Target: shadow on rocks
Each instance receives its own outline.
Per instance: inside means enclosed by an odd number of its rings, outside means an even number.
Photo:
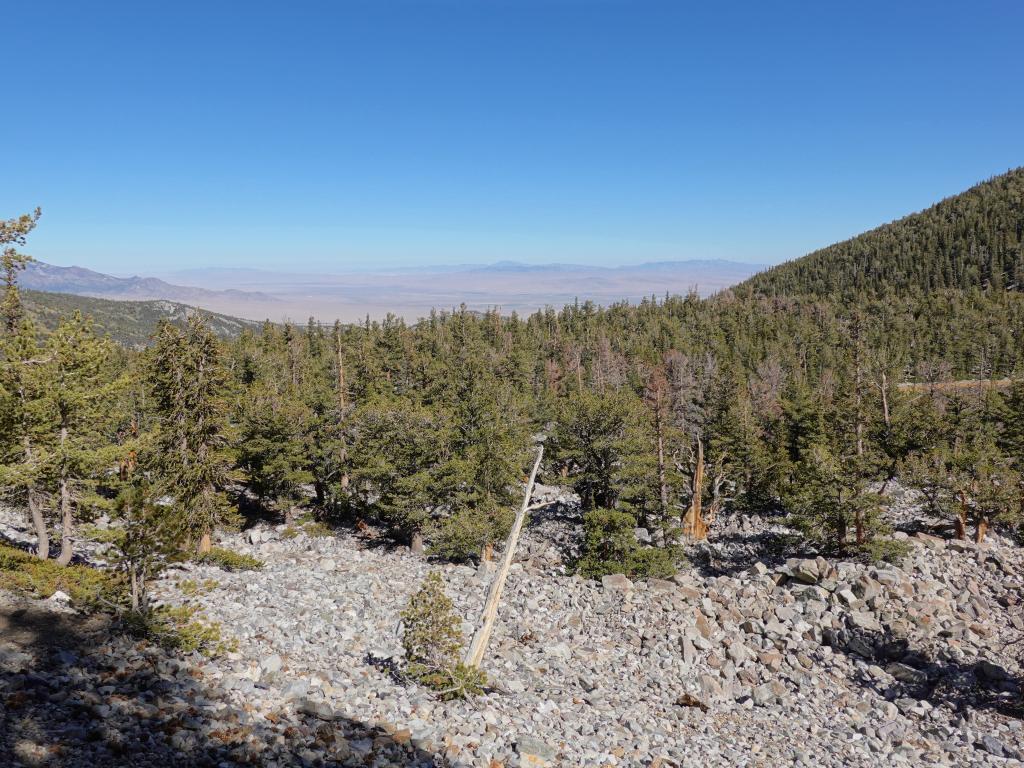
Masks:
[[[966,713],[972,710],[991,710],[1020,720],[1024,715],[1023,681],[1003,666],[984,659],[965,660],[956,658],[953,652],[930,652],[913,648],[909,641],[888,632],[851,627],[843,630],[828,629],[824,632],[823,642],[835,650],[885,670],[889,676],[882,678],[866,670],[857,682],[892,702],[903,712],[913,711],[918,701],[927,701],[932,707],[947,706],[957,713]]]
[[[746,571],[757,563],[762,563],[771,569],[784,565],[787,559],[807,554],[805,543],[794,534],[772,529],[782,521],[783,516],[745,516],[737,512],[721,520],[719,525],[710,533],[709,540],[687,550],[687,559],[706,578],[728,576],[732,577]]]
[[[120,634],[109,617],[60,613],[43,604],[0,594],[0,766],[205,766],[333,766],[338,765],[447,766],[442,757],[411,745],[409,732],[388,732],[371,724],[336,716],[329,708],[280,704],[271,712],[258,712],[245,703],[235,703],[226,689],[204,679],[198,663],[192,663]]]

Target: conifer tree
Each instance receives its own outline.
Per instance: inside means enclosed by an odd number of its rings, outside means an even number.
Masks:
[[[231,462],[225,451],[227,441],[224,397],[226,385],[226,376],[221,364],[219,344],[199,314],[190,317],[184,330],[167,323],[161,324],[149,355],[149,376],[158,426],[154,467],[161,490],[173,499],[187,539],[197,544],[200,552],[210,551],[212,531],[218,525],[234,519],[224,491]]]
[[[38,368],[40,401],[35,405],[47,431],[46,439],[40,441],[41,460],[58,507],[61,530],[61,550],[57,562],[66,566],[73,558],[73,524],[87,506],[99,472],[106,468],[113,456],[109,435],[105,433],[116,384],[110,366],[113,351],[109,340],[95,336],[91,321],[77,312],[70,319],[64,320],[48,338],[43,354],[45,361]]]
[[[298,402],[285,395],[256,391],[247,399],[240,431],[238,454],[239,465],[247,474],[249,485],[259,498],[273,503],[283,512],[286,522],[292,522],[295,508],[303,498],[301,486],[313,480],[313,474],[306,468],[310,458],[303,440],[304,410]]]
[[[631,428],[638,404],[634,395],[623,391],[596,393],[585,390],[564,403],[553,436],[553,463],[563,468],[569,481],[580,496],[584,510],[615,507],[621,492],[621,465],[624,457],[631,456],[641,450],[636,441],[636,433]]]
[[[350,491],[356,511],[367,516],[379,518],[418,550],[421,546],[423,532],[444,495],[442,488],[445,467],[450,458],[452,437],[449,417],[439,409],[430,410],[403,399],[377,399],[361,404],[354,414],[354,439],[351,450],[352,476]]]
[[[40,363],[40,353],[35,326],[25,314],[17,282],[18,273],[33,259],[18,252],[17,247],[23,245],[39,219],[40,210],[36,209],[35,213],[0,222],[0,267],[3,271],[4,291],[0,304],[0,437],[0,485],[6,487],[13,501],[23,503],[28,509],[36,536],[36,555],[45,561],[49,556],[49,537],[44,510],[44,498],[39,482],[41,467],[35,446],[39,428],[33,406],[37,395],[34,387],[39,381],[32,368]]]

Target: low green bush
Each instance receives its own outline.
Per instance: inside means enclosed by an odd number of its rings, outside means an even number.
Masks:
[[[183,579],[177,583],[178,588],[184,596],[190,598],[202,596],[211,592],[219,586],[219,582],[214,579],[207,579],[201,582],[189,579]]]
[[[48,598],[59,590],[67,594],[76,607],[89,610],[101,607],[115,608],[123,605],[126,595],[126,587],[123,579],[119,573],[112,571],[79,564],[61,566],[54,560],[41,560],[30,554],[14,547],[0,545],[0,587],[32,598]]]
[[[633,578],[669,578],[675,573],[679,554],[673,548],[643,548],[637,542],[634,532],[636,521],[631,514],[615,510],[599,509],[586,513],[584,518],[585,536],[583,553],[576,565],[576,571],[582,576],[593,578],[614,574],[625,574]]]
[[[327,524],[320,522],[313,522],[305,524],[302,528],[302,532],[309,537],[319,538],[328,537],[333,535],[333,531]]]
[[[142,614],[129,613],[124,616],[126,628],[135,636],[157,644],[166,649],[180,653],[200,652],[210,657],[214,657],[237,650],[237,640],[224,638],[220,624],[207,622],[196,618],[197,608],[190,606],[163,606]]]
[[[98,543],[107,544],[119,544],[124,540],[125,534],[122,528],[101,528],[94,526],[84,526],[79,529],[79,533],[85,538]]]
[[[265,565],[263,561],[251,556],[214,546],[209,552],[199,555],[195,558],[196,562],[211,565],[230,571],[260,570]]]

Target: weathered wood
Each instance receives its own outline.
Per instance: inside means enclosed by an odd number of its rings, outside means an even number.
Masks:
[[[531,508],[529,504],[535,480],[543,454],[543,445],[538,450],[537,457],[528,481],[522,505],[516,517],[507,541],[501,564],[492,582],[482,614],[480,623],[465,657],[464,665],[476,668],[480,666],[496,620],[498,607],[503,589],[514,557],[515,551],[527,511]]]
[[[707,538],[707,527],[702,512],[702,502],[704,475],[704,454],[702,441],[698,435],[696,460],[691,483],[691,503],[683,517],[682,526],[684,535],[694,540],[703,540]]]

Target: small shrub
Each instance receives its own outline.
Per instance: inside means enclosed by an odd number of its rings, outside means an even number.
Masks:
[[[299,535],[300,531],[299,529],[293,526],[287,526],[281,533],[281,538],[286,539],[294,539]]]
[[[332,529],[327,525],[321,522],[312,522],[303,526],[302,532],[309,537],[318,538],[328,537],[333,535]]]
[[[196,558],[196,562],[217,566],[228,571],[261,570],[264,565],[263,561],[251,556],[214,546],[209,552],[200,555]]]
[[[17,548],[0,545],[0,587],[34,598],[48,598],[59,590],[67,594],[76,607],[91,610],[103,607],[118,608],[124,603],[126,592],[123,578],[116,572],[78,564],[62,566],[53,560],[43,561]]]
[[[94,526],[85,526],[80,529],[81,536],[97,543],[106,544],[120,544],[125,539],[125,533],[123,529],[119,528],[101,528]]]
[[[486,545],[503,539],[510,529],[515,516],[508,510],[497,510],[494,515],[483,514],[478,510],[461,510],[436,524],[431,532],[430,555],[454,562],[462,562],[478,558]]]
[[[905,542],[889,539],[875,538],[856,548],[869,562],[877,562],[898,563],[909,554],[909,545]]]
[[[577,572],[586,577],[597,578],[607,575],[622,573],[635,578],[670,578],[676,571],[677,552],[673,549],[655,548],[642,548],[637,541],[634,532],[636,525],[635,519],[631,514],[614,510],[597,509],[587,513],[584,520],[585,532],[584,552],[576,567]]]
[[[442,699],[462,698],[481,693],[487,678],[482,671],[466,666],[460,662],[461,644],[460,620],[450,599],[445,593],[440,575],[433,571],[426,578],[401,615],[403,626],[403,646],[407,664],[405,672],[409,678],[437,692]]]
[[[237,640],[224,638],[219,624],[206,622],[195,617],[198,608],[189,606],[180,606],[174,607],[164,606],[153,610],[145,614],[127,614],[125,620],[128,630],[136,636],[157,644],[166,649],[181,653],[201,652],[208,656],[213,657],[237,650]]]
[[[201,582],[195,580],[183,579],[177,585],[182,594],[186,597],[190,598],[202,596],[211,592],[219,586],[219,582],[214,579],[207,579]]]

